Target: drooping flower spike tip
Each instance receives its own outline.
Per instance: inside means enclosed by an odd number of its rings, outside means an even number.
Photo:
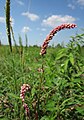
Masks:
[[[46,50],[50,41],[56,33],[60,31],[61,30],[65,29],[69,29],[77,27],[77,26],[78,25],[74,24],[66,23],[68,24],[63,24],[53,29],[50,33],[46,38],[44,41],[44,42],[41,48],[40,55],[42,55],[46,54]]]

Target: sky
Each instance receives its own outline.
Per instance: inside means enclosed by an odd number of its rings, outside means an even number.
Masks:
[[[84,0],[10,0],[11,2],[11,9],[10,14],[12,22],[12,25],[16,42],[19,44],[19,35],[21,35],[23,45],[25,45],[25,34],[27,35],[28,39],[28,45],[37,45],[41,46],[43,43],[46,37],[50,32],[55,27],[64,23],[73,23],[77,24],[77,28],[68,30],[63,30],[58,33],[57,34],[50,43],[50,45],[52,44],[57,45],[58,43],[62,44],[61,43],[67,44],[71,38],[69,37],[71,36],[75,36],[77,32],[78,33],[82,32],[81,29],[84,28]],[[5,14],[5,0],[0,0],[0,39],[2,44],[7,45],[8,43],[8,41],[6,33]],[[12,43],[13,45],[13,41],[12,39]]]

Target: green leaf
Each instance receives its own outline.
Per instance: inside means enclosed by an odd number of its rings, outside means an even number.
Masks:
[[[3,117],[5,118],[0,118],[0,120],[8,120],[8,118],[7,118]]]
[[[44,116],[39,120],[50,120],[48,116]]]
[[[37,90],[33,87],[31,91],[32,97],[35,95],[36,91]]]
[[[62,58],[67,56],[65,50],[66,52],[66,49],[62,49],[59,51],[58,52],[56,59],[57,60],[61,59]]]
[[[46,105],[46,109],[50,111],[52,111],[56,110],[55,103],[55,101],[49,100],[47,104]]]
[[[84,115],[84,106],[82,107],[78,107],[76,108],[77,112],[81,114],[82,115]]]
[[[66,103],[72,99],[73,98],[69,98],[65,100],[64,100],[61,105],[62,106]]]
[[[20,97],[19,97],[13,93],[8,93],[7,95],[10,97],[12,97],[16,99],[20,99]]]
[[[72,53],[70,53],[69,57],[71,58],[69,58],[72,65],[74,65],[74,57]]]
[[[67,71],[69,60],[70,59],[67,59],[64,64],[64,70]]]

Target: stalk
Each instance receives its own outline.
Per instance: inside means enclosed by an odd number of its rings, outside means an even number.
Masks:
[[[20,57],[22,61],[23,52],[23,50],[22,39],[20,35],[19,34],[19,39],[20,51]]]
[[[26,51],[28,46],[28,41],[27,34],[25,34],[26,46]]]
[[[10,46],[10,50],[12,53],[12,45],[11,38],[10,25],[10,0],[6,0],[6,30],[8,38],[9,46]]]
[[[17,46],[14,35],[13,29],[11,24],[10,23],[10,28],[12,35],[12,36],[14,43],[16,50],[16,51],[18,54],[18,50]]]

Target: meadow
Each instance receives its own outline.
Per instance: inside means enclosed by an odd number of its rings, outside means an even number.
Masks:
[[[50,46],[47,49],[47,53],[43,56],[39,55],[41,48],[37,46],[33,46],[25,47],[21,45],[16,47],[17,46],[12,46],[12,52],[10,52],[9,46],[6,46],[0,45],[0,120],[84,120],[84,34],[77,34],[77,35],[73,37],[72,36],[70,41],[65,47],[61,45],[57,45],[56,47]],[[22,86],[26,84],[30,86],[29,90],[27,89],[26,91],[24,100],[26,104],[26,109],[23,105],[23,104],[22,100],[20,96],[21,92],[21,86]]]
[[[70,29],[76,27],[78,25],[69,23],[63,24],[53,29],[50,33],[46,38],[42,46],[38,47],[37,45],[31,46],[27,46],[27,42],[28,40],[26,34],[25,36],[26,46],[23,46],[21,37],[19,34],[19,47],[16,42],[12,26],[12,21],[10,15],[10,0],[6,0],[5,11],[6,25],[6,29],[8,40],[9,45],[7,46],[2,45],[0,40],[0,120],[84,120],[84,29],[82,34],[75,34],[77,35],[71,37],[69,42],[66,46],[58,44],[57,46],[50,46],[48,47],[49,42],[50,42],[55,34],[61,30],[66,29]],[[14,46],[12,46],[12,39],[14,43]]]

